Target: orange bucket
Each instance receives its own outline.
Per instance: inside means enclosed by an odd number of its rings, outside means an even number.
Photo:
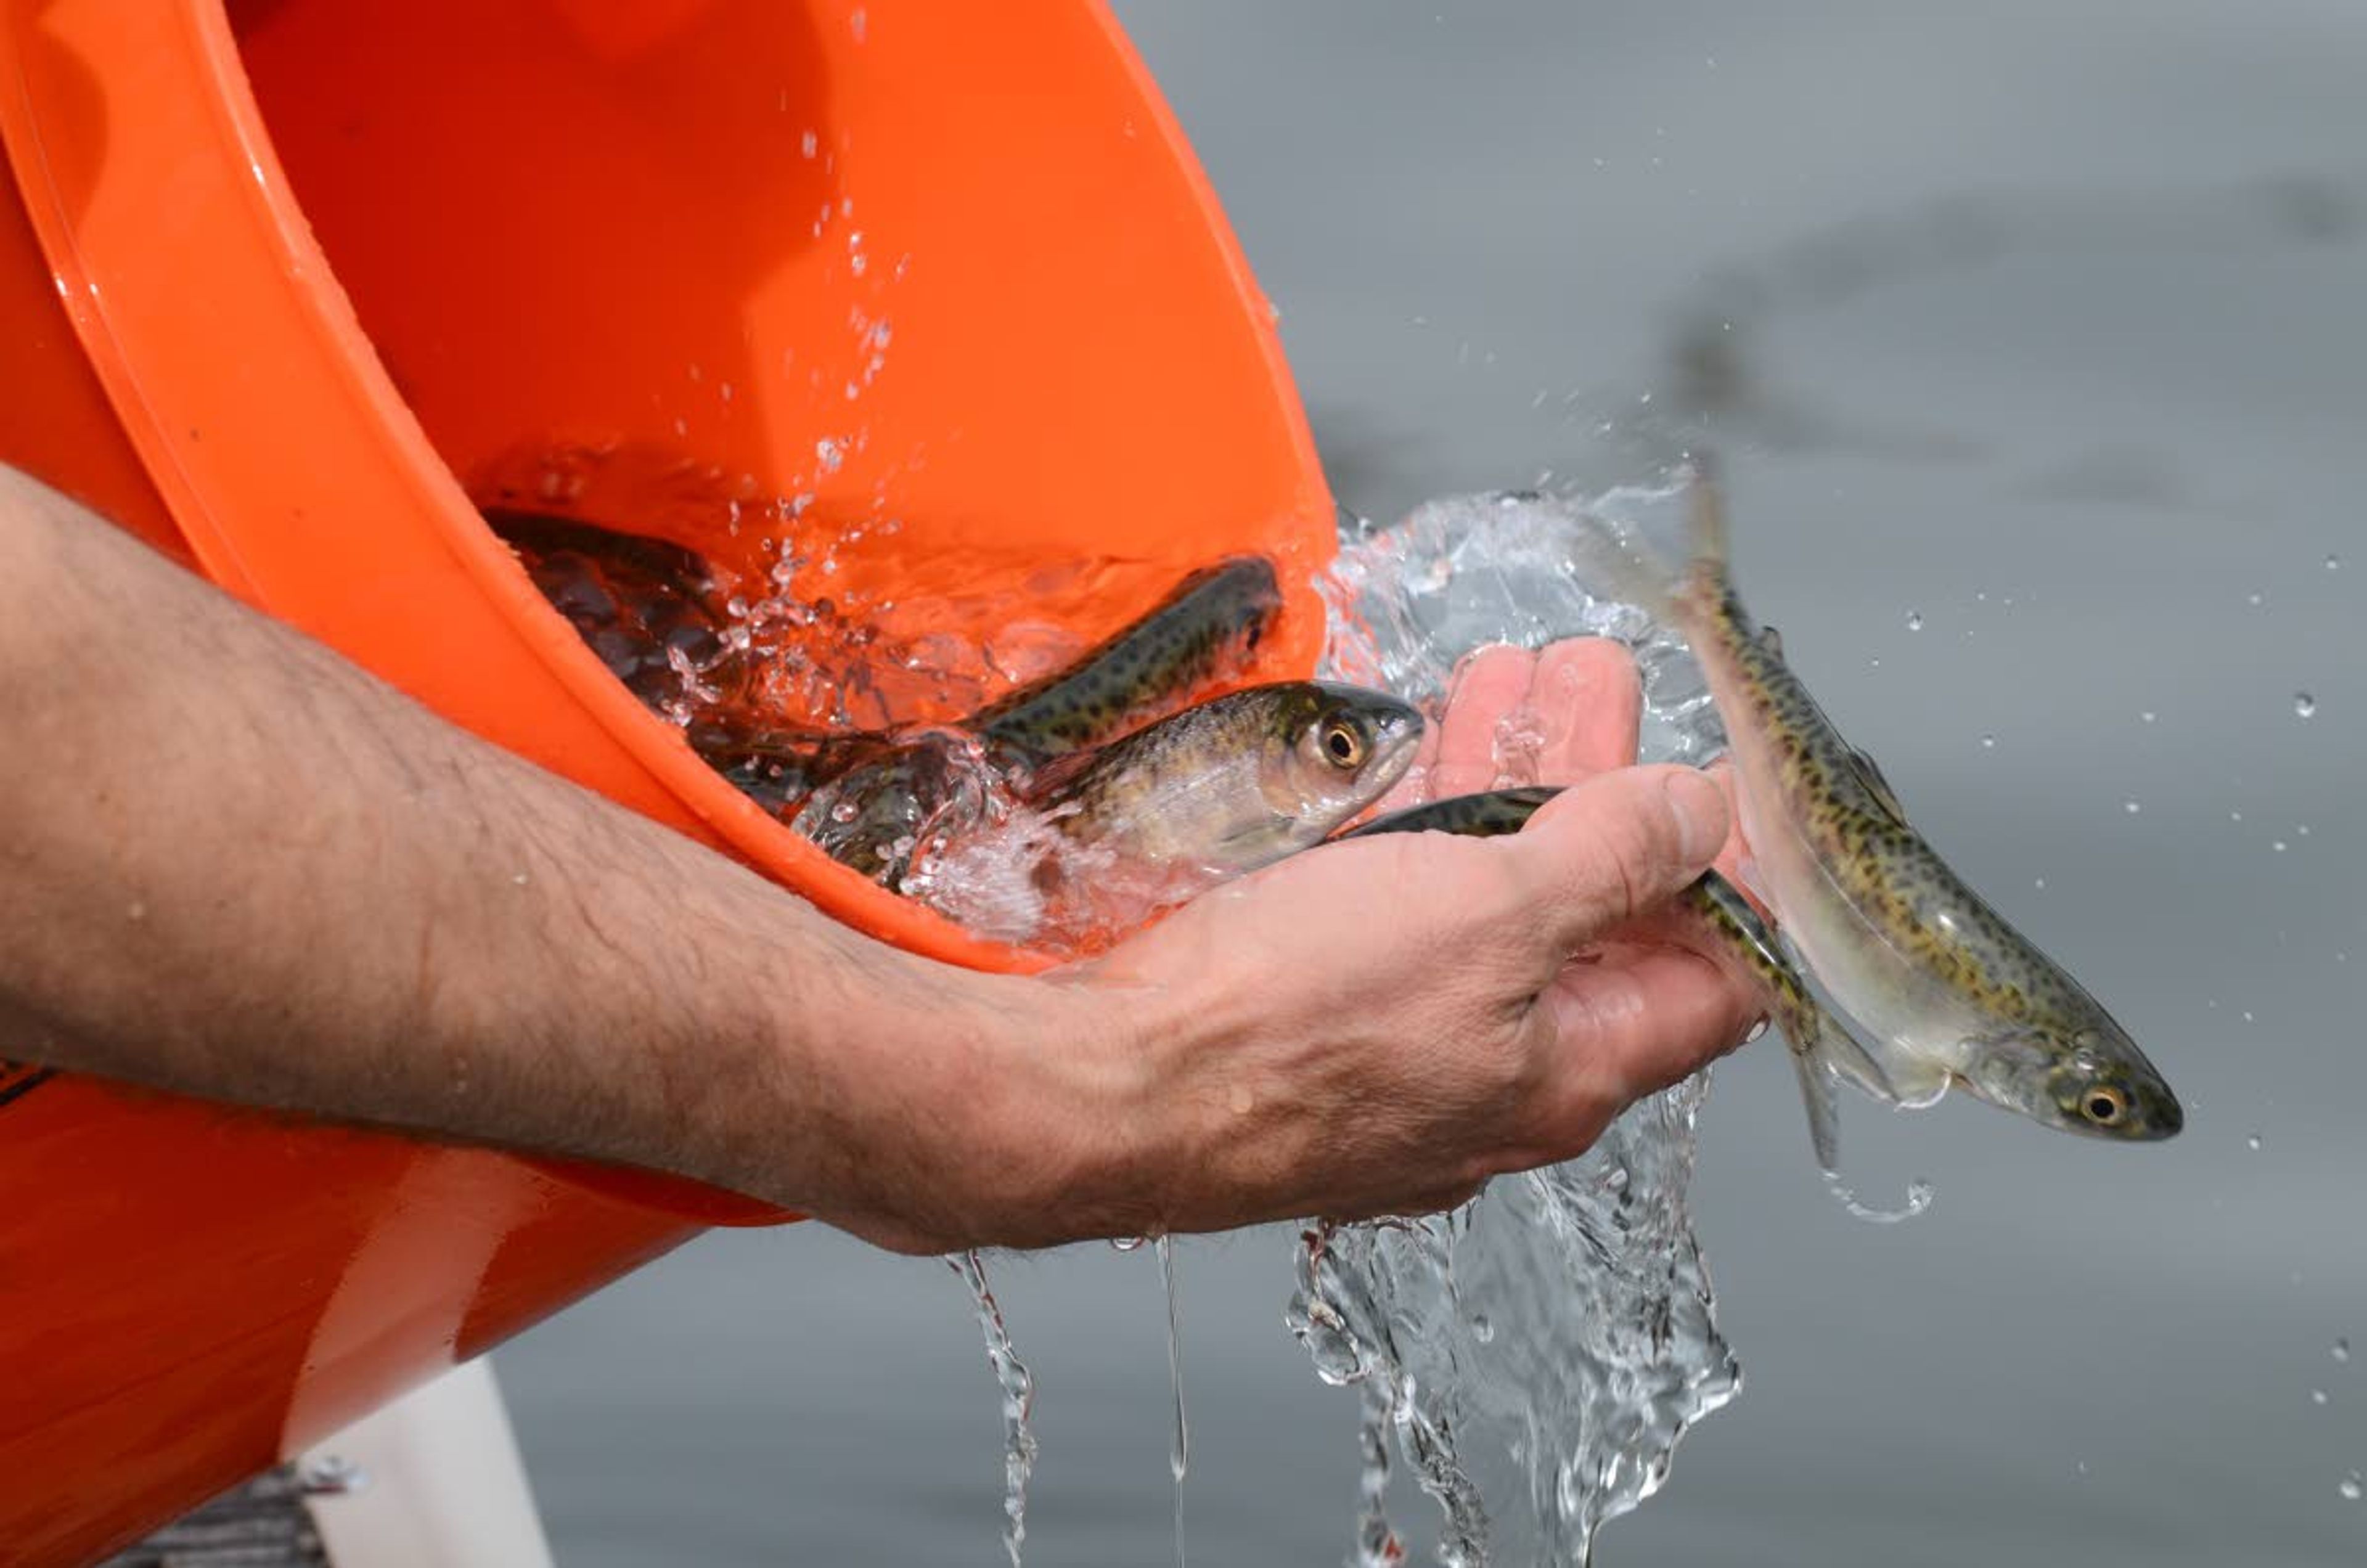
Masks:
[[[474,503],[501,483],[631,499],[611,515],[752,570],[764,564],[743,502],[782,497],[848,536],[833,563],[848,602],[980,640],[1016,600],[1082,643],[1108,633],[1209,558],[1254,549],[1280,560],[1287,604],[1259,675],[1309,672],[1323,628],[1307,578],[1331,549],[1331,509],[1269,314],[1175,124],[1097,0],[878,8],[832,0],[0,0],[0,117],[16,199],[0,204],[0,457],[58,486],[479,734],[748,863],[860,930],[942,959],[986,967],[1028,965],[830,862],[719,780],[607,673],[482,525]],[[354,1132],[0,1065],[0,1310],[16,1327],[0,1354],[0,1538],[11,1561],[73,1562],[101,1554],[713,1224],[787,1217],[685,1182]]]

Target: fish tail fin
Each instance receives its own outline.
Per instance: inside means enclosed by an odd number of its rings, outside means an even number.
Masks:
[[[1675,623],[1677,602],[1684,583],[1684,573],[1632,528],[1625,527],[1591,512],[1581,518],[1580,562],[1592,588],[1610,597],[1635,606],[1663,625]]]
[[[1685,547],[1689,554],[1677,592],[1721,597],[1726,589],[1730,536],[1726,520],[1726,482],[1718,474],[1718,459],[1706,453],[1694,453],[1685,464]]]
[[[1689,457],[1687,536],[1691,557],[1688,573],[1723,582],[1728,573],[1729,525],[1723,483],[1716,460],[1706,452],[1696,452]]]
[[[1725,594],[1728,578],[1728,530],[1724,496],[1714,459],[1704,452],[1691,456],[1683,471],[1687,508],[1683,561],[1670,561],[1636,530],[1596,514],[1587,517],[1585,563],[1614,596],[1634,604],[1664,624],[1680,625],[1687,610],[1716,604]]]

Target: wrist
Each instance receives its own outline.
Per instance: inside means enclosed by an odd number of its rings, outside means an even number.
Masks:
[[[1033,1246],[1123,1231],[1126,1122],[1135,1098],[1121,1019],[1081,988],[1040,978],[981,974],[901,953],[801,910],[814,929],[770,947],[785,956],[714,1052],[682,1053],[674,1068],[695,1082],[668,1092],[694,1109],[703,1129],[684,1143],[704,1151],[697,1176],[786,1204],[895,1251],[935,1253],[989,1245]]]

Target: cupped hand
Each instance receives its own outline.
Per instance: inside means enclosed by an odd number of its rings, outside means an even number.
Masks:
[[[1116,1042],[1116,1054],[1095,1053],[1091,1110],[1057,1131],[1059,1180],[993,1240],[1020,1246],[1086,1235],[1202,1231],[1308,1215],[1347,1219],[1452,1207],[1493,1175],[1558,1161],[1584,1150],[1628,1103],[1685,1077],[1738,1043],[1760,1012],[1747,981],[1682,941],[1682,924],[1653,916],[1729,847],[1732,813],[1722,787],[1691,768],[1633,766],[1641,704],[1633,662],[1618,645],[1589,638],[1531,652],[1496,648],[1467,660],[1412,775],[1385,809],[1508,784],[1569,784],[1517,836],[1386,835],[1323,846],[1211,892],[1099,957],[1055,976],[1101,1024],[1082,1036]]]

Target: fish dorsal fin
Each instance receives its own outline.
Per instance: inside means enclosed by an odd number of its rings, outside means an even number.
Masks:
[[[1784,658],[1784,640],[1778,629],[1772,626],[1764,626],[1760,629],[1757,639],[1759,647],[1767,654],[1776,660],[1781,660]]]
[[[1849,756],[1858,778],[1886,813],[1902,828],[1908,825],[1907,816],[1897,794],[1873,758],[1865,752],[1853,748],[1849,750]]]

